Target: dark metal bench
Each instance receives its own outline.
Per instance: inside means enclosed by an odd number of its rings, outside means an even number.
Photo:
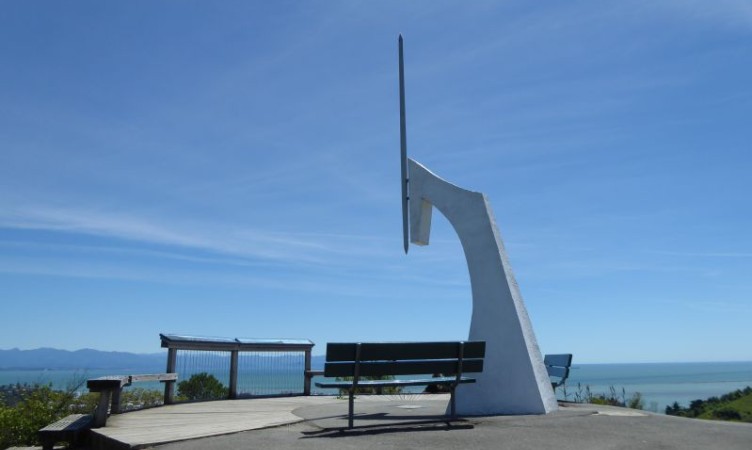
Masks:
[[[95,412],[94,418],[93,427],[102,427],[106,425],[106,421],[109,413],[116,414],[120,413],[120,400],[122,389],[127,386],[130,386],[133,382],[156,381],[167,383],[174,383],[177,379],[177,373],[162,373],[158,374],[150,374],[119,376],[106,376],[87,380],[87,387],[90,392],[100,392],[99,403]]]
[[[324,377],[338,377],[337,381],[315,382],[318,388],[347,389],[349,401],[348,427],[353,428],[354,395],[359,387],[379,388],[430,385],[443,385],[449,387],[450,395],[451,415],[455,418],[455,390],[459,384],[476,382],[474,378],[464,376],[465,373],[482,373],[485,353],[485,342],[479,341],[466,342],[377,343],[328,343],[327,350]],[[423,374],[425,378],[378,380],[361,379],[365,377],[398,376]],[[351,377],[351,380],[341,380],[342,377]],[[432,378],[431,374],[442,374]]]
[[[564,384],[569,375],[572,359],[572,354],[553,354],[544,356],[544,364],[546,368],[554,389]]]
[[[52,450],[56,442],[63,441],[75,446],[83,442],[86,434],[92,425],[93,419],[92,415],[77,414],[73,414],[59,420],[39,430],[38,435],[41,442],[43,450]]]

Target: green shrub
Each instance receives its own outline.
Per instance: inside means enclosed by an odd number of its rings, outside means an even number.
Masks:
[[[70,382],[65,390],[53,390],[51,385],[30,384],[20,384],[0,386],[0,449],[16,446],[32,446],[39,445],[37,434],[38,430],[70,414],[92,414],[96,408],[99,400],[99,393],[79,393],[78,390],[84,382],[83,377]],[[158,391],[141,389],[124,390],[120,398],[123,409],[130,409],[154,406],[162,403],[162,393]]]
[[[192,375],[189,379],[178,383],[178,389],[177,396],[179,400],[188,400],[192,401],[201,400],[213,400],[227,398],[229,394],[229,389],[222,384],[216,377],[206,372],[196,374]]]
[[[0,448],[6,448],[12,446],[21,446],[38,445],[37,431],[42,428],[70,413],[70,407],[76,398],[74,389],[66,391],[54,391],[50,385],[25,385],[24,389],[18,391],[18,396],[9,401],[10,407],[4,403],[0,406]]]
[[[673,415],[692,418],[752,422],[752,387],[747,387],[723,395],[719,397],[711,397],[705,400],[698,399],[691,401],[688,407],[682,407],[675,401],[673,405],[666,407],[665,413],[668,415]]]
[[[609,393],[604,393],[596,394],[592,392],[589,385],[582,386],[578,382],[577,389],[573,396],[574,403],[587,403],[599,405],[606,405],[624,407],[635,409],[644,409],[644,402],[641,393],[637,392],[632,395],[628,400],[626,397],[626,390],[622,388],[620,396],[617,392],[616,388],[612,386],[609,389]],[[564,393],[568,397],[569,393]]]
[[[637,392],[632,395],[632,397],[627,400],[625,406],[632,409],[636,409],[640,410],[644,409],[644,403],[641,392]]]
[[[741,421],[742,419],[741,414],[737,411],[731,408],[726,407],[721,409],[713,410],[711,414],[714,419],[730,421]]]

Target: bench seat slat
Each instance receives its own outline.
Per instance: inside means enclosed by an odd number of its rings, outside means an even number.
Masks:
[[[569,374],[569,368],[563,367],[548,366],[547,369],[548,375],[551,376],[562,378],[567,378]]]
[[[564,384],[568,378],[573,355],[571,354],[549,354],[544,356],[544,364],[546,367],[548,374],[551,379],[552,386],[554,389]]]
[[[127,386],[129,381],[128,376],[105,376],[101,377],[87,380],[87,387],[90,391],[94,392],[98,392],[102,390],[106,390],[119,389],[125,386]]]
[[[131,382],[135,382],[158,381],[162,382],[165,381],[177,381],[177,373],[160,373],[158,374],[145,374],[133,375],[129,376]]]
[[[457,381],[455,377],[439,377],[435,378],[418,379],[404,380],[360,380],[357,387],[390,387],[415,386],[435,384],[448,385]],[[335,381],[331,382],[316,382],[315,385],[321,388],[335,388],[344,389],[352,387],[352,381]],[[461,377],[458,383],[475,383],[477,379],[469,377]]]
[[[65,441],[75,446],[78,442],[92,426],[94,418],[90,415],[80,414],[72,414],[46,426],[38,431],[38,436],[44,450],[50,450],[54,448],[54,444],[59,441]]]
[[[92,415],[78,414],[72,414],[46,426],[38,431],[41,433],[45,433],[50,432],[50,433],[80,430],[91,426],[92,419]]]
[[[457,360],[420,360],[416,361],[368,361],[360,363],[360,376],[397,375],[421,375],[439,373],[443,375],[450,375],[456,373],[457,365]],[[325,364],[324,376],[329,377],[337,377],[354,376],[355,363],[351,362],[331,362]],[[482,372],[483,368],[483,359],[470,359],[463,360],[462,373],[475,373]]]
[[[571,365],[572,358],[572,354],[548,354],[550,355],[545,355],[544,360],[544,365],[548,366],[567,367]]]
[[[459,342],[421,342],[415,343],[393,342],[385,342],[383,343],[361,343],[360,361],[375,360],[406,360],[458,358]],[[328,343],[326,357],[327,362],[342,361],[355,361],[356,343]],[[464,343],[463,353],[465,358],[482,358],[485,353],[485,341],[469,341]]]

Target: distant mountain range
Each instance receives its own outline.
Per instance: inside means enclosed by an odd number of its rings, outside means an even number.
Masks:
[[[22,350],[16,349],[0,350],[0,370],[77,370],[114,369],[149,372],[160,372],[165,370],[167,353],[139,354],[124,352],[111,352],[88,349],[73,351],[62,350],[50,348],[41,348],[32,350]],[[325,356],[312,356],[312,369],[317,370],[323,369]]]
[[[123,352],[111,352],[86,349],[71,351],[48,348],[40,348],[32,350],[22,350],[16,349],[0,350],[0,370],[73,369],[125,369],[149,371],[163,371],[166,364],[166,352],[151,354],[139,354]]]

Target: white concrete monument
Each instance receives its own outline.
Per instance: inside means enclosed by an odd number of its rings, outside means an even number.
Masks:
[[[399,46],[402,188],[403,232],[405,253],[410,242],[423,246],[429,243],[432,212],[434,207],[446,217],[457,233],[465,254],[471,282],[473,308],[468,340],[482,340],[487,343],[484,370],[477,378],[477,383],[458,386],[457,413],[465,415],[516,414],[543,414],[556,410],[558,406],[523,300],[513,274],[488,200],[484,194],[466,190],[445,181],[414,160],[407,158],[404,83],[403,44],[400,35]]]

